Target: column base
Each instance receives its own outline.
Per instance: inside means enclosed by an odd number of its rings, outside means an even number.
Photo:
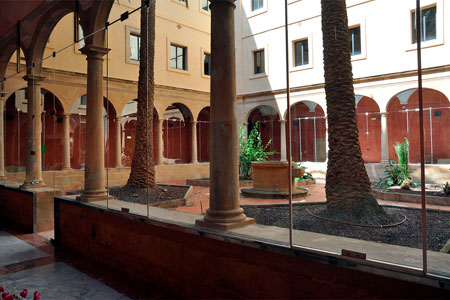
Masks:
[[[62,167],[61,171],[62,170],[63,171],[70,170],[73,168],[69,167]]]
[[[42,181],[44,180],[34,180],[32,181],[25,181],[20,187],[20,189],[27,190],[29,190],[37,188],[45,187],[47,185]]]
[[[101,189],[103,190],[83,190],[82,194],[81,195],[76,197],[76,200],[82,202],[92,202],[99,201],[112,200],[116,200],[116,198],[108,194],[105,189]]]
[[[202,219],[196,220],[196,225],[199,226],[204,227],[221,230],[229,230],[242,227],[249,225],[255,224],[255,219],[246,217],[244,213],[242,207],[234,210],[218,211],[212,211],[211,209],[207,209],[207,215]]]

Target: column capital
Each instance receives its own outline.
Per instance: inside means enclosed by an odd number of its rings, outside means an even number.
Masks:
[[[387,117],[388,113],[389,112],[380,112],[380,115],[383,117]]]
[[[102,47],[94,45],[85,45],[84,47],[80,49],[80,52],[89,57],[103,58],[103,56],[107,54],[110,50],[109,48]]]
[[[6,92],[2,91],[0,91],[0,101],[4,101],[3,100],[6,96],[7,95]]]
[[[190,123],[193,125],[195,125],[199,122],[195,121],[192,121]]]
[[[120,122],[122,118],[122,116],[116,116],[114,117],[115,121],[119,121]]]
[[[67,118],[71,116],[72,114],[69,112],[65,112],[62,114],[64,115],[62,116]]]
[[[27,84],[32,84],[37,85],[41,83],[41,82],[45,80],[45,77],[43,76],[30,74],[26,74],[28,75],[23,76],[23,79],[29,83]]]
[[[222,3],[232,5],[235,9],[236,7],[236,5],[234,4],[236,0],[210,0],[211,5],[218,4]]]
[[[279,120],[281,124],[285,124],[287,121],[288,120],[282,119],[280,120]]]

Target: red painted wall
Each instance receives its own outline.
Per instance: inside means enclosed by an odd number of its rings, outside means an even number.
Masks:
[[[357,123],[359,134],[359,140],[363,158],[366,163],[376,163],[381,161],[381,117],[379,107],[373,99],[366,97],[362,97],[356,108],[357,118]]]
[[[314,140],[314,119],[305,119],[303,118],[324,117],[324,112],[321,106],[317,105],[314,112],[310,112],[310,108],[302,102],[300,102],[291,107],[291,117],[292,121],[291,128],[291,134],[292,138],[291,142],[292,146],[292,157],[294,161],[315,161]],[[323,118],[316,118],[316,136],[317,144],[316,142],[317,160],[320,161],[326,161],[324,156],[325,150],[326,126],[326,120]],[[300,155],[300,143],[301,145],[301,149],[302,155]],[[298,118],[302,118],[299,121]],[[286,135],[287,134],[287,127],[286,130]]]
[[[210,140],[210,108],[208,107],[203,109],[199,114],[197,121],[197,154],[199,162],[209,162]]]
[[[431,124],[430,123],[430,114],[429,110],[424,111],[425,154],[425,163],[437,163],[438,158],[450,158],[450,143],[448,140],[449,133],[448,132],[450,121],[450,103],[446,97],[438,91],[430,89],[424,89],[423,93],[424,109],[432,107]],[[419,111],[409,111],[406,114],[405,110],[414,110],[418,108],[418,93],[416,90],[410,97],[407,104],[401,104],[399,99],[395,96],[390,102],[387,109],[388,114],[387,118],[388,126],[389,156],[389,160],[397,160],[395,150],[393,145],[398,142],[403,142],[404,138],[407,137],[410,145],[410,163],[420,163],[420,148]],[[409,126],[409,134],[407,130],[407,121]],[[431,126],[433,134],[431,136]]]
[[[248,119],[248,133],[249,135],[254,125],[258,122],[258,129],[261,136],[262,144],[265,145],[271,140],[271,144],[266,149],[267,152],[275,152],[274,155],[269,156],[269,160],[280,160],[281,156],[281,146],[280,123],[280,119],[278,113],[272,108],[268,106],[261,106],[253,110]]]

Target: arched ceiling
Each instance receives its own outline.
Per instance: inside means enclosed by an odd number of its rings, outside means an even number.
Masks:
[[[2,0],[0,3],[0,37],[10,30],[16,26],[17,22],[23,20],[29,13],[35,9],[45,1],[43,0]]]

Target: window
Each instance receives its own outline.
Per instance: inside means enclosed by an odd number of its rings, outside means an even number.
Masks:
[[[304,40],[298,41],[294,43],[294,61],[295,67],[309,64],[309,57],[308,42],[308,38]]]
[[[78,49],[80,49],[84,47],[85,45],[84,35],[83,30],[80,24],[78,28],[79,34],[79,45]]]
[[[252,11],[259,10],[257,9],[261,9],[263,8],[263,4],[264,0],[252,0]]]
[[[171,44],[170,47],[170,67],[176,69],[183,70],[187,70],[186,57],[187,48],[185,47],[175,45]]]
[[[135,34],[130,34],[130,59],[136,60],[140,60],[140,36]]]
[[[80,98],[80,100],[79,107],[84,108],[86,107],[87,99],[87,95],[82,95]]]
[[[210,54],[206,53],[204,53],[204,71],[203,71],[205,76],[206,75],[210,76],[211,74],[211,58]]]
[[[350,39],[350,43],[351,43],[350,47],[351,52],[351,56],[360,55],[361,53],[361,30],[360,26],[358,26],[349,29]]]
[[[209,4],[210,6],[210,0],[202,0],[201,3],[202,9],[206,11],[210,11]]]
[[[265,73],[264,52],[264,50],[258,50],[260,51],[256,51],[253,53],[254,59],[254,74],[258,74]]]
[[[422,17],[421,19],[421,41],[426,41],[433,40],[437,39],[436,28],[436,6],[435,6],[420,10]],[[412,33],[412,38],[413,44],[417,43],[417,36],[416,15],[415,11],[411,13]]]

